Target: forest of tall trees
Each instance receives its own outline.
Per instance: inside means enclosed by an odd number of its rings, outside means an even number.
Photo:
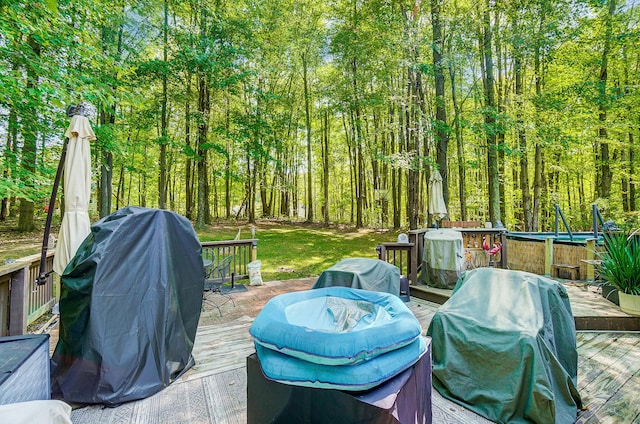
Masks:
[[[589,229],[592,203],[620,225],[640,226],[638,198],[638,144],[640,121],[640,8],[634,0],[225,0],[78,0],[0,1],[0,221],[15,216],[21,230],[33,230],[35,214],[48,203],[68,121],[64,108],[85,99],[95,105],[100,113],[91,123],[98,138],[92,145],[94,216],[104,216],[126,205],[166,208],[187,216],[198,228],[220,219],[279,218],[386,228],[418,228],[433,222],[428,213],[428,181],[435,168],[442,174],[450,219],[501,222],[510,230],[543,231],[553,227],[554,205],[559,204],[573,229]]]

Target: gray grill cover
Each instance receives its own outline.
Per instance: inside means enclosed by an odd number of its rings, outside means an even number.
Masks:
[[[372,291],[384,292],[400,296],[400,272],[398,267],[381,260],[366,258],[347,258],[334,265],[321,273],[313,288],[319,288],[335,286],[339,286],[348,287]]]
[[[204,275],[200,243],[191,224],[186,218],[169,211],[130,207],[118,211],[96,223],[63,273],[60,306],[60,338],[52,358],[52,393],[70,402],[115,404],[147,397],[163,389],[193,365],[192,350],[201,309]]]

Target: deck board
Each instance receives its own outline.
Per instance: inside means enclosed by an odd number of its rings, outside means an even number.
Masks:
[[[640,383],[640,333],[608,333],[608,344],[602,349],[590,349],[598,352],[587,358],[581,354],[589,344],[578,349],[579,354],[578,387],[585,406],[602,422],[632,422],[640,412],[640,404],[637,400],[637,395]]]
[[[197,364],[167,389],[150,398],[105,410],[98,407],[90,407],[74,410],[72,417],[74,423],[131,422],[144,423],[182,422],[246,423],[246,357],[255,351],[249,329],[255,315],[249,311],[243,302],[263,303],[274,294],[274,288],[251,288],[247,294],[235,295],[237,309],[230,305],[225,305],[221,319],[217,311],[206,311],[197,332],[193,353]],[[577,332],[578,360],[578,388],[588,410],[580,413],[578,423],[634,422],[640,424],[640,404],[637,400],[637,395],[640,391],[640,333],[604,332]],[[438,423],[481,423],[487,421],[462,407],[435,394],[439,409],[433,411]],[[430,322],[440,305],[413,297],[407,306],[420,321],[424,335]],[[305,282],[303,288],[312,285],[313,280]],[[297,290],[302,288],[295,286],[290,289]]]

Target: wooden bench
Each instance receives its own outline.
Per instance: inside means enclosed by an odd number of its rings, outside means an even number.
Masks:
[[[579,280],[580,270],[578,265],[560,264],[552,264],[551,273],[552,277],[560,278],[565,279]]]

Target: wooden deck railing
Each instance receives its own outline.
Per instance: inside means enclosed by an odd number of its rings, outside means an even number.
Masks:
[[[55,302],[53,273],[48,276],[46,284],[39,286],[35,284],[39,271],[41,254],[36,254],[27,257],[21,258],[12,263],[0,267],[0,336],[25,334],[27,330],[27,326],[51,309]],[[52,270],[54,252],[50,251],[47,255],[45,269],[47,273]]]
[[[60,294],[58,278],[55,279],[57,288],[54,289],[54,279],[51,273],[45,285],[37,286],[35,281],[39,274],[40,260],[41,254],[36,254],[27,257],[21,258],[10,264],[0,266],[0,336],[26,334],[28,326],[50,310],[56,302],[56,296]],[[256,259],[258,239],[232,240],[209,242],[202,242],[203,258],[222,258],[231,256],[229,268],[229,279],[233,273],[235,280],[247,279],[249,275],[248,270],[248,263]],[[54,251],[52,248],[47,255],[46,272],[52,271]]]
[[[219,267],[223,260],[228,257],[231,257],[228,271],[225,276],[235,281],[249,278],[248,264],[256,259],[257,255],[257,247],[258,239],[246,239],[244,240],[228,240],[222,241],[202,242],[203,259],[211,261],[211,265],[212,269]],[[216,280],[220,276],[212,274],[211,279]]]
[[[408,243],[381,243],[379,246],[379,258],[395,265],[399,267],[403,275],[407,275],[412,284],[416,284],[418,280],[418,276],[421,270],[424,251],[424,234],[431,229],[424,229],[418,229],[409,231],[408,238]],[[474,248],[476,243],[482,244],[482,240],[487,237],[490,246],[497,241],[501,242],[502,248],[496,266],[502,268],[506,268],[507,262],[506,239],[506,229],[481,228],[452,228],[462,233],[464,248]]]

